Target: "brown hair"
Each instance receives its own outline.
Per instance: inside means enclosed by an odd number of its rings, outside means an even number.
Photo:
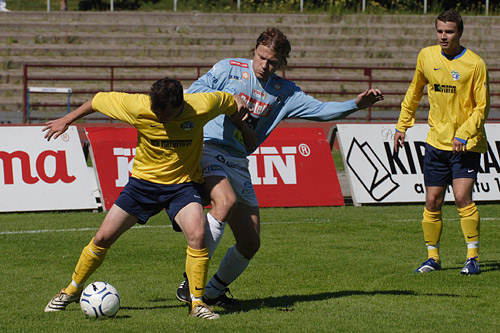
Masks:
[[[173,109],[180,107],[183,103],[183,88],[181,84],[178,80],[166,77],[155,82],[152,86],[149,94],[151,101],[151,108],[154,113],[158,116],[165,112],[172,112]]]
[[[437,28],[437,22],[438,20],[445,23],[448,22],[452,22],[456,24],[457,25],[458,33],[462,33],[464,29],[463,19],[462,18],[459,13],[454,10],[451,9],[443,12],[436,18],[435,25]]]
[[[285,34],[275,27],[269,27],[263,32],[259,36],[256,42],[255,48],[251,50],[253,56],[258,46],[261,45],[268,47],[277,54],[280,60],[282,68],[286,67],[287,63],[287,59],[291,50],[291,46]]]

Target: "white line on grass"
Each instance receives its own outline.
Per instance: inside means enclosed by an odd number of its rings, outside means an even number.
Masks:
[[[4,231],[0,232],[0,235],[29,234],[46,233],[54,232],[68,232],[98,230],[98,228],[72,228],[70,229],[54,229],[32,230],[10,231]],[[163,225],[155,226],[141,225],[132,227],[132,229],[151,228],[171,228],[171,225]],[[303,221],[318,223],[329,222],[334,222],[334,220],[328,219],[304,219]],[[284,224],[299,223],[301,222],[279,221],[272,222],[260,222],[264,225],[271,224]],[[419,219],[407,219],[403,220],[394,220],[394,222],[417,222],[422,221]],[[481,218],[481,220],[487,221],[491,221],[500,220],[500,218],[490,217],[492,218]],[[449,220],[456,220],[454,219],[443,219],[444,221]]]

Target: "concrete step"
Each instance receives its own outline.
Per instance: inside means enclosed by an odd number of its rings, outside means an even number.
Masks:
[[[177,12],[137,12],[131,11],[97,12],[93,11],[87,12],[72,11],[68,12],[49,12],[17,11],[8,13],[0,13],[1,21],[30,21],[87,22],[107,22],[115,24],[126,22],[133,24],[153,23],[158,24],[169,22],[186,24],[204,22],[213,24],[229,23],[234,25],[249,24],[263,24],[267,25],[274,24],[295,24],[340,23],[348,25],[358,25],[362,23],[371,25],[380,24],[398,24],[426,26],[434,23],[435,15],[431,14],[425,15],[379,15],[357,14],[340,15],[320,14],[291,14],[287,13],[265,14],[223,13]],[[499,18],[494,16],[464,16],[466,28],[478,26],[488,27],[499,22]]]

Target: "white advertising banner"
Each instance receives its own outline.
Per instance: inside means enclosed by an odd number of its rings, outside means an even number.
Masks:
[[[351,191],[354,204],[392,203],[413,202],[425,202],[425,189],[422,170],[425,151],[425,142],[429,128],[428,124],[417,124],[406,132],[405,147],[395,154],[393,141],[395,129],[395,124],[337,124],[337,134],[346,172],[351,186]],[[475,185],[473,197],[475,201],[493,201],[500,200],[500,124],[485,124],[489,145],[488,152],[481,155],[480,171]],[[445,201],[453,201],[454,197],[450,187],[445,197]]]
[[[92,175],[89,171],[82,150],[80,138],[76,127],[72,126],[61,136],[48,142],[44,137],[41,126],[25,127],[14,126],[10,127],[0,127],[0,212],[31,211],[97,209],[93,185],[96,181],[91,179]]]

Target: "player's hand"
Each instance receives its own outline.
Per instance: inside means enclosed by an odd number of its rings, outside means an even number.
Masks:
[[[246,104],[238,94],[234,94],[233,96],[235,101],[237,105],[238,110],[231,116],[230,117],[231,121],[236,124],[239,122],[244,122],[248,117],[249,110]]]
[[[396,153],[399,152],[399,148],[404,148],[405,140],[405,133],[396,131],[394,137],[394,149]]]
[[[383,95],[379,89],[367,89],[367,90],[358,95],[355,100],[356,105],[359,109],[363,109],[369,107],[379,101],[381,101],[384,99]]]
[[[464,144],[455,138],[453,141],[453,146],[452,151],[453,149],[453,154],[459,153],[463,153],[467,152],[467,148],[466,144]]]
[[[63,118],[59,118],[59,119],[49,121],[45,123],[45,127],[41,130],[44,132],[47,131],[47,132],[44,137],[48,142],[52,138],[56,139],[67,130],[70,124],[66,122]]]

